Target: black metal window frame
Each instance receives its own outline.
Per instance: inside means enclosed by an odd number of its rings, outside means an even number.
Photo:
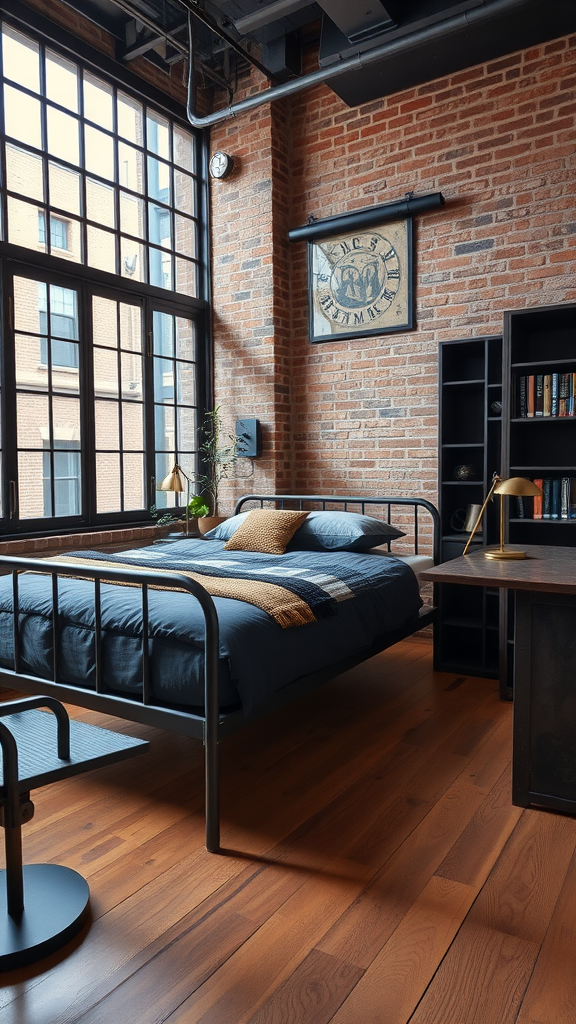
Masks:
[[[210,283],[207,254],[209,237],[208,220],[207,147],[204,136],[192,128],[186,119],[184,109],[112,60],[14,0],[3,3],[2,20],[15,29],[71,59],[80,67],[123,91],[183,128],[196,138],[196,175],[198,183],[196,196],[199,298],[134,280],[0,240],[0,262],[2,285],[2,375],[3,391],[2,414],[2,464],[0,533],[7,535],[62,533],[80,528],[114,527],[134,523],[150,522],[149,510],[157,501],[155,470],[152,320],[155,311],[192,320],[196,326],[196,403],[199,411],[210,406],[212,399],[212,374],[209,313]],[[82,498],[82,515],[68,517],[60,516],[19,519],[16,432],[15,359],[14,346],[12,280],[17,274],[77,289],[80,296],[80,329],[84,352],[80,355]],[[127,512],[98,513],[96,508],[92,360],[92,340],[89,307],[92,294],[112,297],[117,301],[140,304],[143,314],[144,336],[144,384],[145,508]],[[45,206],[45,233],[49,234],[52,208]],[[7,196],[4,188],[1,196],[2,220],[5,225]],[[0,172],[5,182],[5,151],[2,143]],[[0,108],[0,136],[5,139],[3,112]],[[182,504],[181,496],[176,496],[176,504]]]
[[[2,405],[3,468],[2,501],[4,516],[0,521],[0,532],[5,533],[29,533],[64,532],[81,527],[116,526],[150,521],[149,508],[159,503],[156,475],[155,412],[157,405],[154,378],[154,361],[157,356],[153,348],[154,314],[164,314],[192,322],[197,341],[193,361],[196,380],[194,414],[197,421],[208,402],[209,371],[206,355],[204,318],[183,302],[179,303],[170,298],[164,300],[142,293],[138,296],[132,292],[128,296],[121,287],[112,287],[85,280],[80,281],[72,274],[63,274],[11,260],[3,260],[4,342],[2,353],[3,400]],[[21,278],[75,290],[78,296],[79,356],[80,436],[82,514],[77,516],[20,517],[19,512],[16,361],[13,281]],[[127,511],[99,512],[97,506],[96,473],[95,396],[93,355],[95,346],[92,308],[94,296],[124,305],[135,305],[140,309],[142,333],[144,442],[144,476],[145,504],[143,508]],[[185,496],[175,495],[176,506],[183,504]],[[44,483],[40,479],[39,486],[41,492]],[[45,448],[37,449],[45,456]]]

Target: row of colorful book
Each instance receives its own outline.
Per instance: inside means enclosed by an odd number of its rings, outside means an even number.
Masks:
[[[516,508],[511,510],[512,515],[517,518],[532,519],[536,520],[543,519],[557,520],[562,519],[576,519],[576,477],[563,477],[561,478],[537,478],[533,481],[542,491],[542,496],[516,498]]]
[[[540,417],[557,417],[576,416],[576,371],[522,376],[518,377],[518,388],[516,416],[522,418]]]

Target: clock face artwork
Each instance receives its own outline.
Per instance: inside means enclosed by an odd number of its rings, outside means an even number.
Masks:
[[[222,179],[229,174],[233,166],[233,160],[231,156],[221,151],[217,151],[212,155],[210,162],[210,173],[213,178]]]
[[[380,331],[399,330],[410,326],[409,237],[408,221],[403,220],[372,229],[359,230],[312,243],[311,270],[312,340],[327,340],[339,335],[357,336]]]

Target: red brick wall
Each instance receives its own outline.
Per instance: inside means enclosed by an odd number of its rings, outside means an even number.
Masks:
[[[253,489],[373,493],[418,494],[436,500],[438,341],[501,332],[503,309],[576,300],[575,250],[576,242],[575,166],[576,38],[558,40],[351,110],[324,85],[212,128],[211,149],[222,148],[241,159],[233,177],[213,185],[214,332],[217,399],[233,415],[257,415],[264,424],[265,455],[257,461],[254,481],[234,480],[231,489],[236,494]],[[287,243],[286,230],[304,223],[310,214],[320,218],[402,198],[407,191],[444,193],[446,208],[417,218],[415,256],[416,329],[411,332],[311,345],[308,340],[305,243]]]

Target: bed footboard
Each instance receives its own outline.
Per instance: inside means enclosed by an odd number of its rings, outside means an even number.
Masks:
[[[13,667],[0,667],[0,682],[17,690],[36,694],[43,693],[82,707],[202,739],[204,743],[205,781],[206,846],[210,852],[217,852],[220,846],[219,803],[219,752],[220,722],[218,683],[219,628],[216,610],[212,598],[199,583],[183,575],[155,571],[127,570],[110,567],[106,569],[18,557],[0,556],[0,575],[11,575],[12,607]],[[148,596],[150,587],[184,590],[199,603],[204,617],[204,686],[205,712],[202,716],[161,705],[154,700],[150,682],[150,638]],[[142,623],[142,690],[140,699],[116,694],[107,687],[102,668],[101,586],[103,582],[122,584],[138,588],[141,593]],[[95,689],[88,689],[62,681],[59,662],[59,636],[61,621],[58,602],[58,577],[75,577],[94,582],[94,635]],[[51,580],[52,665],[50,678],[28,674],[23,667],[20,621],[19,576],[31,572],[49,576]]]

